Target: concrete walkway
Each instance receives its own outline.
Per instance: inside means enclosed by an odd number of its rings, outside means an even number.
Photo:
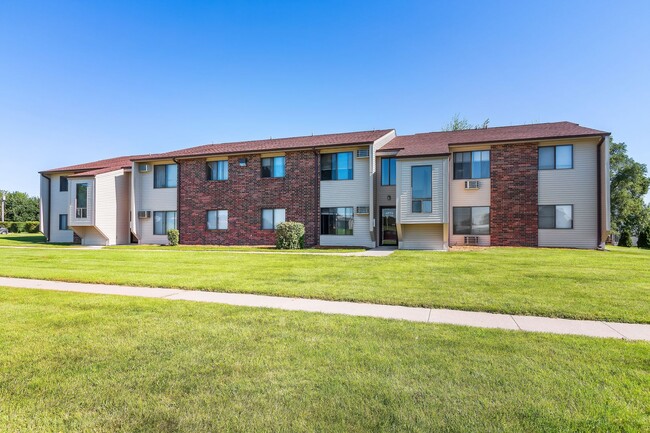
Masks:
[[[0,286],[98,294],[117,295],[217,303],[239,306],[273,308],[285,310],[314,312],[404,320],[416,322],[439,323],[488,328],[579,335],[595,337],[650,341],[650,324],[632,324],[583,320],[575,320],[466,311],[409,307],[375,304],[331,301],[258,295],[211,292],[161,288],[152,288],[91,284],[71,283],[51,281],[0,277]]]

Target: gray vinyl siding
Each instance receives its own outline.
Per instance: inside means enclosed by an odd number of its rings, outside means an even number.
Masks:
[[[444,250],[443,232],[444,228],[443,224],[406,224],[402,226],[402,237],[400,240],[400,249],[428,250]]]
[[[72,230],[59,230],[59,214],[69,214],[70,189],[63,192],[59,191],[59,187],[60,175],[51,175],[50,190],[50,213],[46,223],[49,230],[49,242],[59,242],[66,243],[73,242],[73,236],[74,234]],[[47,213],[47,204],[44,200],[42,204],[44,207],[42,211]],[[47,189],[47,183],[43,187]]]
[[[448,203],[449,199],[448,178],[448,157],[438,158],[397,159],[397,182],[396,189],[398,198],[397,203],[397,224],[448,223]],[[411,192],[411,166],[432,165],[432,213],[415,213],[411,212],[412,193]]]
[[[154,171],[153,166],[159,164],[163,164],[163,162],[157,162],[153,163],[149,162],[151,169],[148,173],[139,173],[139,164],[135,163],[133,167],[132,176],[135,192],[133,213],[135,232],[139,240],[139,244],[167,244],[168,240],[166,235],[153,235],[153,211],[177,211],[177,192],[178,188],[154,188]],[[138,211],[147,211],[151,211],[152,217],[144,219],[139,219],[137,215]]]
[[[354,212],[353,235],[320,235],[320,244],[326,246],[351,246],[374,247],[376,243],[371,239],[370,228],[370,215],[356,215],[356,207],[361,206],[371,207],[370,192],[370,185],[372,178],[369,165],[370,158],[356,158],[356,149],[346,148],[339,151],[346,151],[353,150],[353,180],[347,180],[320,181],[320,208],[333,207],[352,207]]]
[[[597,176],[597,142],[559,142],[553,144],[573,144],[573,169],[557,170],[539,170],[538,186],[539,194],[539,205],[573,205],[573,229],[539,229],[538,234],[538,240],[539,246],[548,247],[592,248],[598,247],[597,230],[598,225]]]

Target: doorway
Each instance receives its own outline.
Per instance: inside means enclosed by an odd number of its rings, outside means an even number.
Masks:
[[[398,242],[397,236],[396,221],[396,207],[383,207],[380,209],[381,215],[381,246],[397,246]]]

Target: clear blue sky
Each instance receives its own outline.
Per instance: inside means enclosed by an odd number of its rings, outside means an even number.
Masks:
[[[215,142],[396,127],[399,134],[438,130],[456,113],[477,124],[489,117],[491,126],[566,120],[613,132],[616,141],[626,141],[633,158],[650,164],[649,127],[650,118],[650,1],[491,2],[325,1],[246,2],[188,1],[4,1],[0,1],[0,189],[19,190],[38,195],[38,170],[120,155],[158,152]]]

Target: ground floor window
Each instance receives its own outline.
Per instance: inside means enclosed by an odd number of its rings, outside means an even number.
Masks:
[[[334,207],[332,208],[321,208],[321,235],[353,235],[353,207]]]
[[[59,217],[59,230],[69,230],[68,223],[68,215],[66,214],[60,214]]]
[[[267,230],[272,230],[276,228],[279,223],[285,222],[286,213],[286,209],[262,209],[262,229]]]
[[[154,235],[167,235],[168,230],[177,229],[177,220],[176,215],[178,214],[174,211],[154,211]]]
[[[456,235],[489,235],[490,231],[490,207],[453,207],[453,233]]]
[[[207,213],[207,226],[208,230],[226,230],[228,227],[228,210],[208,210]]]
[[[538,207],[538,227],[541,229],[573,229],[573,205],[542,205]]]

